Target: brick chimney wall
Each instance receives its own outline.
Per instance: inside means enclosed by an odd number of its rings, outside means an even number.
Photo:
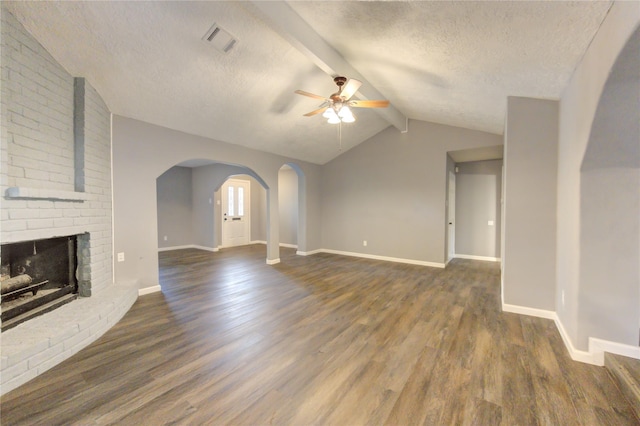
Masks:
[[[5,243],[86,233],[90,234],[89,240],[90,266],[81,272],[91,281],[93,292],[112,283],[111,175],[110,112],[100,96],[85,79],[72,77],[22,26],[8,11],[2,10],[2,115],[1,160],[0,239]]]
[[[80,234],[78,254],[84,258],[77,271],[81,296],[87,296],[21,324],[2,333],[0,360],[1,394],[8,392],[63,361],[100,337],[125,314],[137,298],[137,288],[113,284],[112,247],[111,129],[111,114],[100,95],[85,79],[71,76],[2,4],[1,101],[2,132],[0,138],[0,241],[6,243]]]

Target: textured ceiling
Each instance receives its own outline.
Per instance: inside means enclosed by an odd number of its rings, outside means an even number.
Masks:
[[[232,143],[321,164],[339,155],[337,129],[318,116],[308,118],[301,115],[318,107],[318,101],[293,94],[296,88],[327,96],[335,90],[331,77],[318,68],[307,51],[286,37],[247,2],[29,2],[2,2],[72,75],[86,77],[99,92],[113,113]],[[609,9],[610,2],[338,2],[288,2],[289,6],[394,106],[407,117],[502,134],[507,96],[525,96],[557,99]],[[390,125],[376,111],[357,109],[355,123],[343,126],[343,150],[352,148]],[[240,41],[228,54],[221,53],[201,39],[215,21]]]

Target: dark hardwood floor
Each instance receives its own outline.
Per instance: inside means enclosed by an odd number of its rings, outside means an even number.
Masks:
[[[281,265],[265,265],[265,246],[256,245],[210,253],[193,249],[160,253],[162,292],[140,297],[125,317],[94,344],[32,381],[2,397],[1,425],[106,424],[139,425],[182,424],[224,424],[447,425],[451,424],[506,425],[639,425],[630,407],[604,369],[571,360],[552,321],[501,312],[498,264],[457,259],[446,270],[322,254],[301,258],[288,249],[281,249]]]

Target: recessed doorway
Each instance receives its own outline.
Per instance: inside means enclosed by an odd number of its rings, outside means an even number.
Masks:
[[[249,244],[251,240],[251,219],[250,215],[251,211],[250,204],[250,182],[246,180],[234,179],[229,179],[221,186],[222,214],[222,221],[221,242],[223,247],[231,247]]]

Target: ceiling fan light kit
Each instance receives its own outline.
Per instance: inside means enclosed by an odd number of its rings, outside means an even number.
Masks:
[[[322,107],[303,115],[310,116],[322,113],[322,117],[327,118],[329,124],[347,123],[351,123],[355,121],[355,117],[350,108],[383,108],[389,106],[389,101],[383,100],[360,101],[351,99],[363,83],[354,79],[348,79],[342,76],[338,76],[334,78],[334,82],[338,87],[338,92],[334,93],[327,98],[297,89],[295,93],[305,96],[325,101]]]
[[[327,107],[323,114],[322,113],[323,117],[328,119],[328,123],[333,124],[337,124],[341,122],[346,123],[351,123],[355,121],[355,117],[347,105],[339,106],[334,105],[331,107]]]

